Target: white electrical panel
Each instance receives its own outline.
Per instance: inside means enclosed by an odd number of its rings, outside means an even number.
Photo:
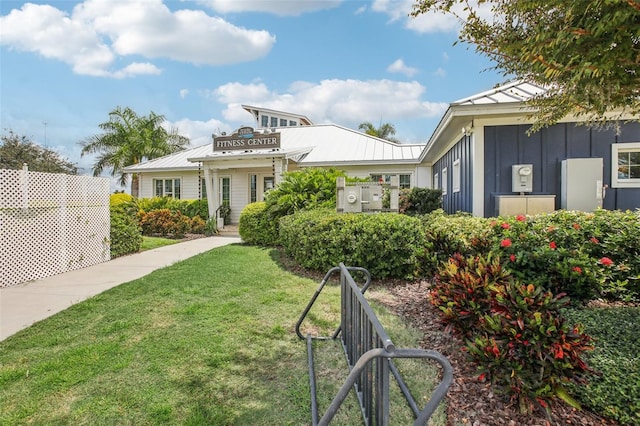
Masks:
[[[561,161],[561,208],[567,210],[592,211],[602,207],[605,194],[603,190],[603,158],[574,158]]]
[[[519,164],[517,165],[512,165],[512,192],[533,192],[533,164]]]

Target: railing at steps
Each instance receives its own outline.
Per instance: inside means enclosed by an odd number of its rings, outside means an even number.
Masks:
[[[448,360],[441,354],[433,350],[396,348],[363,295],[371,283],[370,273],[366,269],[341,265],[328,271],[296,324],[296,332],[299,337],[307,340],[307,345],[311,394],[312,425],[328,425],[352,389],[356,392],[365,426],[373,425],[388,426],[390,405],[389,388],[391,372],[413,412],[415,420],[414,426],[425,425],[447,392],[453,380],[453,370]],[[317,340],[336,339],[340,337],[350,371],[344,383],[321,418],[319,419],[312,341]],[[321,337],[303,336],[300,330],[302,323],[331,276],[340,272],[341,300],[341,319],[340,326],[331,337]],[[442,368],[443,377],[424,407],[420,409],[393,361],[397,358],[419,358],[436,360]],[[366,281],[360,289],[350,273],[356,271],[364,274]]]

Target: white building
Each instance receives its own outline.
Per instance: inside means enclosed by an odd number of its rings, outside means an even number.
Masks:
[[[420,165],[420,157],[424,149],[425,144],[400,144],[381,139],[334,124],[314,125],[307,117],[251,106],[243,106],[255,119],[255,127],[246,127],[231,135],[215,136],[213,143],[186,150],[125,168],[126,172],[139,174],[139,197],[168,196],[183,199],[208,198],[210,212],[215,212],[222,203],[228,203],[231,208],[231,223],[237,223],[242,209],[249,203],[263,200],[265,192],[279,183],[283,173],[307,167],[337,168],[346,172],[349,176],[368,177],[389,181],[392,175],[398,175],[401,188],[430,186],[431,169]]]

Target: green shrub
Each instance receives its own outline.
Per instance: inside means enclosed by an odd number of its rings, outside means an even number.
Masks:
[[[199,216],[194,216],[190,221],[190,232],[196,234],[205,234],[206,232],[206,222]]]
[[[187,216],[179,212],[166,209],[158,209],[146,213],[142,210],[138,215],[141,228],[144,235],[150,235],[171,236],[175,238],[182,238],[186,233],[190,231],[191,221]]]
[[[434,189],[414,187],[413,188],[401,190],[400,195],[399,205],[401,213],[413,216],[420,215],[424,215],[442,208],[442,189]]]
[[[135,216],[125,207],[128,203],[125,202],[111,207],[110,210],[110,252],[111,258],[114,258],[139,251],[142,243],[141,229]]]
[[[266,203],[264,202],[255,202],[245,206],[241,212],[239,220],[239,233],[243,241],[249,244],[269,246],[276,244],[278,236],[277,235],[275,222],[268,213]]]
[[[448,259],[456,253],[460,253],[464,256],[475,254],[487,254],[493,242],[490,222],[486,219],[460,214],[448,215],[441,209],[420,217],[425,234],[426,242],[425,251],[421,265],[421,275],[431,278],[436,272],[440,264]]]
[[[154,210],[160,210],[167,209],[171,211],[177,211],[186,214],[188,202],[183,200],[176,199],[171,197],[154,197],[150,198],[141,198],[137,200],[138,205],[139,209],[147,213]]]
[[[384,214],[341,214],[329,209],[318,209],[310,211],[303,211],[280,219],[279,241],[282,245],[286,254],[292,257],[299,265],[316,270],[325,271],[341,262],[349,266],[358,266],[368,269],[375,278],[395,277],[400,278],[413,277],[418,263],[418,255],[426,242],[418,219],[392,213]]]
[[[199,217],[205,219],[209,217],[208,208],[208,203],[206,199],[200,200],[188,200],[184,213],[191,218]]]
[[[110,195],[110,206],[116,206],[120,204],[129,202],[133,201],[134,198],[130,195],[125,193],[115,193]]]
[[[492,222],[493,237],[492,248],[500,252],[508,267],[519,280],[541,285],[554,292],[565,292],[574,300],[589,300],[596,297],[627,300],[639,299],[638,284],[640,273],[640,222],[637,215],[629,212],[612,212],[600,210],[595,213],[586,213],[561,211],[550,214],[528,217],[521,215],[515,217],[499,218]]]
[[[594,338],[594,350],[586,356],[589,366],[597,372],[586,384],[578,386],[573,385],[570,388],[582,405],[588,407],[593,411],[618,421],[623,424],[636,425],[640,424],[640,355],[638,351],[638,337],[640,333],[640,307],[627,307],[592,308],[584,309],[568,309],[562,313],[570,320],[583,324],[586,332]]]
[[[281,182],[265,195],[265,202],[269,213],[274,220],[301,210],[319,208],[336,208],[336,181],[338,177],[346,177],[345,173],[332,168],[328,169],[318,168],[306,168],[301,170],[285,173]]]

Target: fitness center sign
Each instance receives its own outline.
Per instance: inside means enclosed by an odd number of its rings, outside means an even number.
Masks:
[[[214,137],[213,142],[213,152],[244,150],[269,149],[275,149],[280,148],[280,133],[256,133],[252,127],[241,127],[237,132],[230,136],[224,136]]]

